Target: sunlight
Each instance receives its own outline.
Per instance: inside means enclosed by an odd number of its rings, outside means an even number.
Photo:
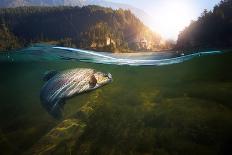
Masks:
[[[184,27],[188,26],[191,20],[194,19],[194,9],[188,3],[178,2],[174,1],[176,2],[163,3],[163,5],[160,5],[159,8],[154,10],[155,11],[151,13],[155,15],[155,16],[152,17],[153,19],[149,25],[151,28],[153,30],[159,33],[166,39],[172,39],[176,40],[179,33]]]

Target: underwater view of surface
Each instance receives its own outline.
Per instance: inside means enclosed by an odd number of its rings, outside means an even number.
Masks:
[[[232,103],[231,99],[232,93],[232,52],[215,51],[201,52],[187,55],[183,55],[177,52],[162,52],[146,54],[138,54],[128,57],[122,54],[113,54],[42,45],[38,45],[17,51],[0,54],[0,154],[92,154],[96,155],[141,154],[145,155],[155,154],[159,155],[178,154],[184,155],[227,154],[231,153],[232,135]],[[63,111],[64,115],[62,119],[54,119],[43,107],[40,102],[40,90],[44,84],[43,77],[45,72],[51,70],[61,71],[74,68],[92,68],[112,75],[113,82],[99,89],[86,93],[78,95],[66,101]]]

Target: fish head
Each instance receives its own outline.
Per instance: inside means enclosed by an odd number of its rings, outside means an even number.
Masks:
[[[102,86],[111,82],[112,82],[113,79],[111,74],[109,73],[96,72],[95,74],[94,72],[94,76],[96,80],[96,85],[97,87]]]

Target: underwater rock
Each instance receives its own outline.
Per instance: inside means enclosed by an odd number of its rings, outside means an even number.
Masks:
[[[36,143],[32,148],[28,150],[25,154],[29,155],[34,154],[32,155],[37,155],[58,154],[71,154],[72,150],[79,138],[83,133],[85,131],[86,125],[86,121],[89,117],[94,111],[94,110],[102,104],[98,104],[103,102],[101,98],[99,98],[103,95],[103,91],[99,90],[97,90],[90,96],[85,105],[83,105],[73,117],[64,120],[51,130]]]
[[[71,151],[71,147],[74,146],[76,139],[83,133],[85,126],[85,122],[84,124],[81,120],[75,119],[66,119],[55,127],[35,145],[33,146],[31,150],[26,153],[27,154],[34,154],[34,155],[38,154],[42,155],[43,154],[51,154],[56,152],[60,150],[57,149],[62,149],[67,150],[64,152],[69,152],[70,149]]]

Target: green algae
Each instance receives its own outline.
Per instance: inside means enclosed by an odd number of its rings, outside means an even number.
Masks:
[[[46,135],[36,144],[25,154],[51,154],[57,151],[61,148],[65,147],[65,149],[70,150],[73,145],[73,144],[75,141],[76,140],[72,137],[78,137],[83,131],[86,125],[79,120],[77,119],[68,119],[66,120],[65,120],[59,124],[54,128]]]
[[[73,152],[73,148],[78,140],[78,139],[83,133],[86,127],[86,119],[88,119],[94,111],[94,107],[95,109],[98,105],[99,106],[96,102],[100,96],[102,91],[100,90],[92,94],[89,98],[85,105],[84,105],[79,109],[77,113],[70,118],[65,119],[62,121],[47,134],[40,139],[29,151],[25,152],[25,154],[36,154],[40,155],[53,154],[70,154]]]

